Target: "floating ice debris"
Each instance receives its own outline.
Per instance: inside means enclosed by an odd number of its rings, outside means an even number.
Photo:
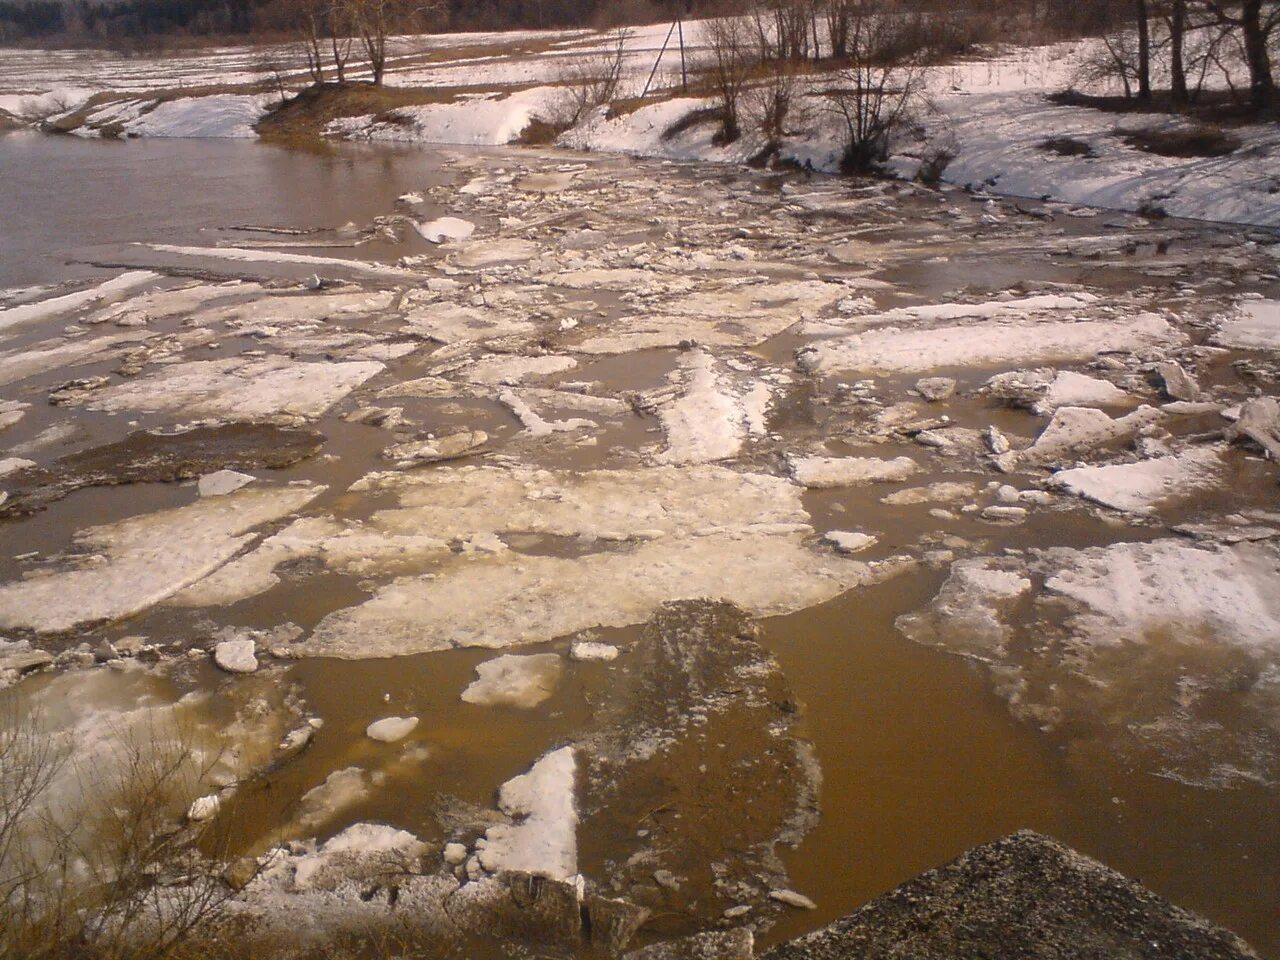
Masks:
[[[1224,480],[1224,465],[1221,451],[1216,448],[1204,448],[1133,463],[1083,467],[1061,471],[1051,478],[1051,485],[1115,509],[1138,513],[1150,513],[1162,504],[1219,486]]]
[[[251,673],[257,670],[259,664],[256,655],[255,641],[251,638],[224,641],[217,644],[214,651],[214,658],[217,666],[228,672],[235,673]]]
[[[564,880],[577,874],[577,852],[576,833],[578,817],[574,799],[575,791],[576,762],[573,747],[564,747],[544,756],[527,773],[506,782],[499,790],[499,808],[509,816],[521,818],[518,823],[491,826],[476,844],[477,855],[481,866],[490,873],[517,870]]]
[[[461,695],[462,701],[483,706],[508,706],[531,710],[551,697],[562,673],[563,665],[561,658],[555,654],[526,655],[506,655],[479,664],[476,668],[478,679],[471,683]]]
[[[209,497],[222,496],[235,492],[255,480],[253,476],[231,470],[221,470],[202,476],[197,485],[198,492],[201,497]]]
[[[366,736],[376,741],[387,743],[397,742],[410,734],[419,725],[419,717],[403,717],[393,716],[374,721],[366,727]]]
[[[795,891],[784,889],[779,890],[771,890],[768,898],[783,904],[797,909],[816,910],[818,905],[808,897]]]
[[[617,646],[593,641],[579,641],[571,644],[570,655],[571,660],[582,662],[587,661],[602,661],[607,662],[615,660],[621,654]]]
[[[860,532],[840,531],[831,531],[824,535],[824,541],[831,543],[840,553],[851,554],[867,549],[877,542],[877,537]]]
[[[1266,350],[1280,352],[1280,301],[1262,300],[1240,304],[1237,318],[1225,320],[1213,341],[1223,346],[1257,350]]]
[[[197,798],[191,803],[187,811],[187,820],[197,823],[209,820],[216,816],[222,806],[222,799],[217,793]]]
[[[915,461],[907,457],[900,457],[890,460],[867,458],[794,457],[789,460],[793,475],[798,482],[809,488],[832,488],[877,483],[903,481],[920,469]]]
[[[447,240],[462,240],[471,237],[476,229],[474,223],[455,217],[445,217],[430,221],[417,224],[416,229],[425,239],[434,244],[439,244]],[[408,202],[421,203],[421,196],[416,199]]]

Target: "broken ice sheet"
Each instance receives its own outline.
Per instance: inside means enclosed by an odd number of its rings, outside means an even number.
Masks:
[[[991,322],[981,326],[951,326],[928,329],[899,329],[891,327],[824,342],[802,351],[797,357],[806,368],[820,374],[855,371],[883,374],[922,373],[941,368],[961,366],[984,367],[1087,360],[1102,352],[1134,351],[1181,342],[1185,337],[1156,314],[1143,314],[1128,322],[1104,321]]]
[[[1225,481],[1226,472],[1223,451],[1217,448],[1188,449],[1180,454],[1128,463],[1080,467],[1058,472],[1050,480],[1051,485],[1111,508],[1137,513],[1150,513],[1162,506],[1221,486]]]
[[[33,630],[41,633],[66,631],[83,624],[123,618],[149,608],[214,571],[252,541],[251,529],[299,510],[326,489],[318,486],[265,489],[246,489],[221,497],[201,499],[187,506],[164,510],[81,531],[74,540],[81,552],[60,566],[0,586],[0,628]]]
[[[362,383],[381,372],[385,366],[378,361],[301,363],[284,357],[235,357],[220,360],[192,361],[172,365],[132,381],[117,384],[94,394],[85,406],[94,411],[163,413],[182,418],[219,417],[230,419],[251,419],[280,417],[312,419],[320,416]]]
[[[759,616],[781,615],[821,603],[855,587],[875,582],[896,572],[892,566],[876,567],[819,553],[805,545],[803,535],[743,532],[682,538],[667,537],[573,560],[546,556],[502,555],[452,561],[428,578],[401,578],[382,588],[366,603],[331,614],[320,622],[311,636],[292,647],[295,654],[349,658],[392,656],[470,646],[492,648],[544,642],[595,627],[614,627],[643,622],[663,603],[673,599],[707,597],[724,598]]]
[[[896,622],[910,639],[990,664],[990,681],[1015,715],[1069,740],[1078,753],[1101,749],[1137,759],[1148,770],[1196,784],[1219,787],[1247,780],[1264,783],[1280,782],[1280,550],[1274,544],[1246,543],[1233,546],[1202,546],[1180,539],[1082,549],[1052,548],[1035,552],[1030,559],[989,558],[960,561],[930,606]],[[1035,618],[1025,615],[1028,602],[1034,602]],[[1234,717],[1230,725],[1220,721],[1225,710]]]

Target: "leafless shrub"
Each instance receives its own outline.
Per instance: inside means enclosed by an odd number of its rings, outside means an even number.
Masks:
[[[41,125],[71,110],[73,105],[71,100],[67,95],[55,92],[38,98],[28,98],[21,101],[18,112],[18,116],[27,123],[34,125]]]
[[[1123,131],[1119,133],[1128,145],[1140,150],[1164,156],[1187,158],[1209,158],[1229,155],[1242,147],[1242,141],[1237,137],[1217,127],[1206,124],[1197,124],[1192,126],[1169,129],[1149,128]]]
[[[706,73],[721,112],[721,126],[713,141],[718,145],[733,143],[741,136],[741,107],[744,92],[747,88],[756,62],[755,46],[757,38],[753,36],[749,21],[740,17],[727,17],[707,22],[705,37],[709,52]]]
[[[941,183],[946,170],[955,158],[955,154],[948,148],[939,148],[928,153],[923,157],[916,175],[916,180],[926,186],[936,189]]]
[[[768,143],[775,143],[783,139],[793,127],[804,124],[808,118],[805,111],[806,96],[809,86],[809,74],[797,60],[776,59],[761,65],[762,78],[747,88],[743,99],[746,115]]]
[[[925,105],[924,75],[917,56],[902,53],[894,22],[860,7],[851,17],[848,41],[848,64],[837,73],[834,85],[820,92],[828,106],[844,123],[846,135],[842,168],[847,172],[866,172],[876,169],[888,156],[891,136],[909,122]]]
[[[0,907],[6,919],[0,926],[0,960],[162,960],[212,953],[208,936],[232,891],[219,878],[222,865],[197,850],[203,831],[198,825],[183,824],[183,810],[210,767],[184,731],[155,728],[121,735],[117,753],[107,762],[76,765],[61,741],[50,735],[28,704],[12,696],[0,710]],[[59,785],[76,787],[77,798],[54,797]]]
[[[1136,35],[1125,29],[1103,35],[1096,44],[1090,45],[1077,64],[1072,77],[1072,86],[1086,88],[1098,86],[1108,89],[1120,88],[1127,99],[1133,97],[1141,78],[1139,49]]]
[[[597,108],[611,104],[618,98],[625,73],[626,59],[626,46],[633,32],[625,27],[611,31],[609,48],[595,55],[573,58],[567,61],[559,80],[564,91],[561,102],[550,121],[551,125],[564,129],[577,124]]]
[[[1084,141],[1072,137],[1061,136],[1046,139],[1037,144],[1037,149],[1066,157],[1072,157],[1095,158],[1096,154],[1091,145]]]

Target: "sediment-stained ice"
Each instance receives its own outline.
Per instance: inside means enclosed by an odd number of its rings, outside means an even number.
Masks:
[[[1096,749],[1123,756],[1151,772],[1205,787],[1274,782],[1280,777],[1280,733],[1276,712],[1280,689],[1280,550],[1270,543],[1200,544],[1178,538],[1139,543],[1125,542],[1085,549],[1053,548],[1035,551],[1028,557],[979,558],[956,563],[947,582],[929,606],[896,622],[911,640],[989,663],[991,683],[1017,716],[1072,742],[1081,751]],[[1222,723],[1223,710],[1231,711],[1231,724]]]
[[[1221,485],[1225,478],[1225,464],[1221,449],[1209,447],[1188,450],[1178,454],[1130,463],[1080,467],[1058,472],[1050,479],[1053,486],[1114,509],[1138,513],[1150,513],[1166,503],[1188,498]]]
[[[76,537],[76,546],[83,552],[59,568],[0,585],[0,628],[61,632],[83,624],[124,618],[153,606],[219,568],[252,540],[249,530],[302,508],[326,489],[321,486],[242,490],[222,497],[201,499],[188,506],[165,510],[82,531]]]
[[[1101,352],[1136,351],[1178,343],[1184,338],[1160,316],[1145,313],[1129,321],[1096,321],[994,322],[980,326],[950,326],[927,329],[905,329],[885,328],[822,343],[801,352],[797,358],[812,372],[827,374],[845,371],[890,374],[921,373],[940,368],[960,366],[985,367],[1089,360]]]
[[[479,664],[476,668],[478,678],[462,692],[461,699],[465,702],[483,706],[508,706],[526,709],[536,707],[551,697],[563,671],[563,660],[558,654],[537,654],[533,655],[505,655]]]
[[[219,360],[193,361],[162,368],[154,373],[103,389],[85,404],[91,410],[116,413],[127,412],[163,413],[183,417],[214,417],[242,420],[279,417],[317,418],[367,380],[381,372],[385,366],[378,361],[326,362],[299,362],[283,357],[246,358],[235,357]]]
[[[595,627],[617,627],[643,622],[667,600],[709,598],[729,600],[758,616],[780,615],[812,606],[874,580],[893,568],[871,566],[809,549],[800,534],[729,533],[698,537],[662,539],[570,560],[558,557],[513,555],[458,560],[424,578],[404,577],[381,588],[370,601],[326,616],[310,637],[293,646],[296,654],[349,658],[381,657],[465,647],[499,648],[544,642]]]
[[[1280,353],[1280,301],[1259,300],[1241,304],[1236,317],[1224,321],[1213,340],[1223,346],[1254,350],[1267,350]]]

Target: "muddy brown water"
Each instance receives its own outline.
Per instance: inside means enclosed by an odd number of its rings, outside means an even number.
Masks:
[[[818,901],[816,913],[791,912],[765,937],[768,943],[806,932],[975,844],[1026,826],[1051,833],[1242,934],[1267,955],[1280,958],[1280,797],[1275,788],[1203,789],[1130,768],[1098,744],[1050,736],[1015,720],[976,665],[907,642],[894,627],[895,618],[929,603],[946,574],[925,566],[885,583],[764,624],[764,637],[803,706],[803,732],[814,744],[824,777],[821,822],[786,859],[794,887]],[[389,212],[398,194],[452,178],[434,151],[342,147],[326,153],[298,153],[257,144],[199,141],[110,144],[12,136],[0,143],[0,286],[47,283],[95,273],[63,261],[119,254],[130,241],[211,244],[239,236],[226,229],[245,222],[331,229]],[[532,759],[584,729],[610,690],[607,665],[570,663],[552,699],[532,710],[474,707],[457,699],[491,651],[463,650],[383,660],[348,661],[320,658],[275,665],[280,684],[296,684],[310,714],[324,721],[305,754],[245,790],[224,825],[248,852],[289,836],[300,797],[334,770],[361,764],[386,775],[378,791],[324,826],[324,835],[363,818],[387,822],[435,841],[446,834],[436,814],[441,795],[488,808],[499,784],[527,769]],[[808,492],[804,500],[818,532],[864,526],[882,537],[869,557],[885,557],[930,535],[964,536],[991,554],[1048,543],[1078,547],[1115,542],[1115,528],[1087,511],[1040,511],[1023,526],[1003,527],[964,517],[940,531],[926,504],[889,508],[879,502],[887,489]],[[305,628],[370,594],[360,579],[313,571],[192,624],[188,613],[164,608],[98,632],[108,639],[134,633],[199,639],[221,624],[268,628],[287,620]],[[0,580],[33,568],[20,554],[64,551],[76,529],[193,500],[189,483],[78,490],[45,514],[0,525]],[[971,284],[995,290],[1025,279],[1123,286],[1152,282],[1142,273],[1017,253],[977,266],[961,246],[943,266],[896,261],[880,275],[894,282],[918,301]],[[331,485],[312,510],[359,518],[377,505],[343,497],[387,442],[381,431],[330,416],[317,424],[336,460],[310,460],[270,474],[277,481],[312,480]],[[537,446],[521,450],[522,459],[541,466],[587,469],[637,462],[641,449],[661,441],[654,420],[636,415],[602,430],[598,444],[545,455]],[[520,431],[507,409],[489,401],[391,400],[434,429],[479,428],[502,440]],[[562,380],[600,380],[624,392],[658,387],[677,361],[673,350],[585,360]],[[959,423],[1031,436],[1039,421],[1028,414],[959,399],[948,410]],[[66,449],[114,441],[147,423],[85,413]],[[392,714],[419,716],[419,728],[392,754],[363,736],[367,723]],[[776,409],[770,428],[794,437],[819,432],[815,414],[803,396]],[[1255,506],[1275,503],[1262,467],[1245,461],[1234,486]],[[61,417],[38,403],[5,444],[29,441]],[[765,359],[788,363],[800,339],[788,332],[754,351]],[[547,539],[523,549],[572,557],[574,546]],[[594,631],[625,650],[639,628]],[[22,385],[30,400],[66,375],[48,375]],[[882,444],[857,455],[895,456],[918,448]],[[392,365],[392,377],[420,376],[412,360]],[[186,677],[196,685],[222,682],[206,669]],[[962,395],[987,374],[963,370]],[[568,650],[568,638],[521,653]],[[1136,527],[1125,536],[1139,540],[1164,531]],[[618,310],[617,299],[599,294],[595,306]],[[951,472],[919,475],[919,484],[956,476]],[[77,369],[81,377],[110,368],[105,364]],[[384,250],[388,258],[424,248]],[[833,439],[833,453],[856,450]],[[624,177],[625,161],[610,161]]]

